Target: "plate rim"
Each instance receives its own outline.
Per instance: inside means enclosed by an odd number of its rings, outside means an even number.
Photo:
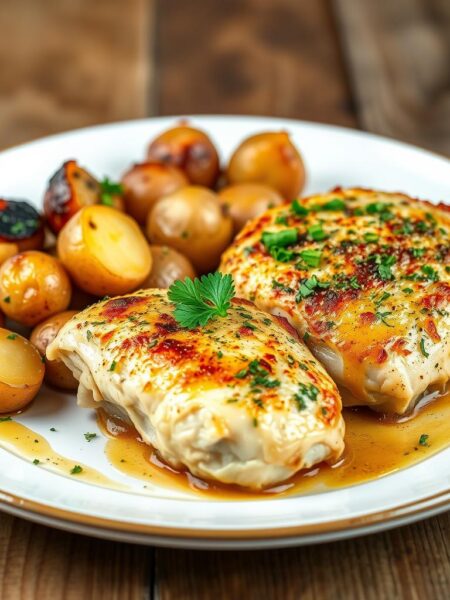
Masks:
[[[0,510],[39,522],[47,522],[55,526],[73,531],[80,527],[79,531],[112,539],[127,539],[127,535],[137,542],[145,542],[189,545],[190,540],[195,546],[204,544],[211,547],[236,547],[241,544],[256,545],[265,542],[274,546],[289,545],[319,541],[330,541],[341,538],[362,535],[371,531],[386,529],[418,520],[450,509],[450,488],[413,501],[399,504],[394,507],[357,516],[317,523],[292,525],[280,527],[244,529],[217,529],[183,528],[167,525],[157,525],[146,523],[134,523],[117,519],[99,517],[76,511],[53,506],[11,493],[0,488]],[[116,127],[135,126],[184,119],[198,120],[200,127],[203,120],[214,119],[228,121],[241,119],[250,122],[265,122],[287,126],[316,128],[346,135],[353,135],[361,139],[390,145],[403,151],[412,151],[445,165],[450,162],[448,157],[421,147],[385,136],[347,127],[325,123],[264,115],[188,114],[147,117],[96,124],[68,130],[37,138],[0,150],[0,156],[29,148],[44,142],[51,142],[74,134],[81,135]]]

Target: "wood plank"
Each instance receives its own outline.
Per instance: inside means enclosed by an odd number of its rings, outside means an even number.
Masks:
[[[0,519],[0,598],[7,600],[81,600],[142,600],[149,597],[152,580],[152,551],[146,547],[103,541],[88,537],[69,534],[54,529],[32,524],[26,521],[2,515]]]
[[[333,0],[341,26],[342,37],[351,70],[359,118],[364,129],[410,142],[443,153],[450,155],[450,82],[449,78],[450,50],[450,3],[446,0],[383,0]]]
[[[288,117],[355,126],[356,120],[327,0],[277,0],[229,0],[221,2],[205,2],[201,0],[172,0],[168,2],[160,0],[158,4],[159,16],[157,50],[160,86],[158,107],[161,114],[211,113],[254,114]]]
[[[3,0],[0,4],[0,21],[3,25],[0,40],[0,148],[51,133],[98,123],[140,117],[152,111],[153,86],[150,82],[153,76],[152,55],[149,51],[152,31],[152,0],[99,0],[92,2],[85,0],[20,0]]]
[[[248,600],[297,600],[324,600],[340,598],[347,600],[419,599],[447,600],[450,587],[450,513],[441,517],[389,532],[336,543],[281,550],[250,552],[208,552],[169,550],[157,550],[158,600],[181,600],[194,598],[198,600],[241,598]]]

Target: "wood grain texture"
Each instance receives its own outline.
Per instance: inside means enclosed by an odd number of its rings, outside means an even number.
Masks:
[[[450,587],[450,514],[420,523],[381,534],[336,543],[273,551],[245,552],[207,552],[156,549],[157,596],[159,600],[207,600],[211,599],[282,600],[392,600],[396,599],[415,600],[448,600]]]
[[[403,140],[450,155],[450,1],[441,0],[333,0],[340,25],[341,35],[348,59],[360,122],[364,129]]]
[[[149,597],[153,584],[153,554],[150,548],[104,541],[66,533],[53,529],[37,525],[2,514],[0,520],[0,598],[8,600],[142,600]]]
[[[83,0],[3,0],[0,4],[0,20],[2,27],[0,42],[0,146],[4,147],[58,131],[104,122],[146,116],[153,92],[151,54],[148,50],[152,42],[152,0],[98,0],[91,2]]]
[[[288,117],[355,126],[356,121],[328,2],[324,0],[230,0],[205,2],[201,0],[160,0],[158,4],[158,30],[157,53],[159,89],[158,109],[161,114],[210,113],[255,114]]]

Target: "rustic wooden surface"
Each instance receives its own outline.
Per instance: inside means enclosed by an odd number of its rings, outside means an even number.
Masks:
[[[53,132],[96,123],[155,114],[202,113],[263,114],[315,120],[368,129],[421,143],[438,151],[447,151],[450,142],[448,68],[444,77],[446,34],[448,43],[448,13],[445,0],[402,0],[398,2],[357,0],[314,0],[208,0],[127,0],[40,0],[2,0],[0,7],[0,148]],[[219,598],[272,599],[448,599],[450,587],[450,518],[449,514],[385,533],[337,543],[294,549],[254,552],[205,552],[156,549],[102,541],[55,530],[4,515],[0,515],[0,598],[5,600],[114,599],[154,599],[171,600]]]

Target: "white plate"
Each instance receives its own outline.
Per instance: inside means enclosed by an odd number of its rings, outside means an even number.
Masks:
[[[206,501],[184,497],[180,492],[154,487],[143,488],[143,482],[123,475],[109,465],[103,452],[105,441],[101,435],[88,445],[82,433],[97,430],[93,414],[75,407],[75,397],[44,389],[31,409],[16,419],[50,440],[56,451],[73,460],[99,469],[111,478],[128,486],[127,491],[113,490],[87,484],[74,477],[64,477],[21,458],[4,449],[0,449],[0,499],[2,509],[13,514],[66,529],[113,539],[182,547],[215,548],[244,548],[286,546],[339,539],[408,523],[446,510],[450,502],[450,448],[414,466],[372,482],[318,494],[257,501]],[[404,144],[363,133],[329,126],[276,119],[275,118],[222,117],[192,117],[192,122],[211,133],[225,160],[242,137],[263,130],[287,129],[305,157],[308,176],[307,193],[323,191],[337,185],[370,187],[402,192],[436,201],[450,201],[450,164],[446,159]],[[147,143],[155,134],[175,123],[174,117],[129,122],[90,128],[53,136],[0,153],[0,195],[25,198],[40,206],[47,180],[64,159],[75,158],[97,175],[118,178],[131,163],[142,160]],[[50,426],[58,431],[49,434]]]

